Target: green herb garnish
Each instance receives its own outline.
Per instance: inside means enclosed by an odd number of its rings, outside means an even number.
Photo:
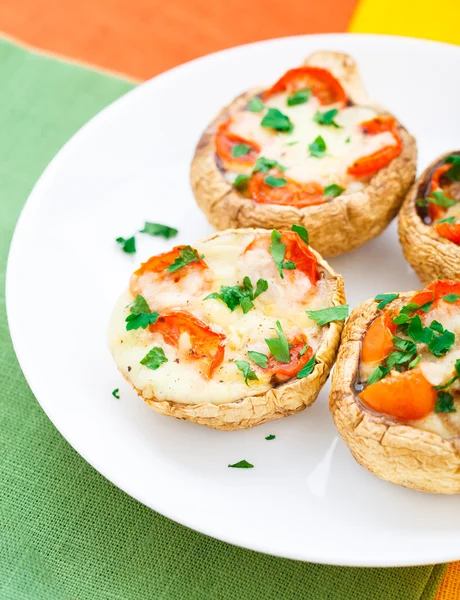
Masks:
[[[236,188],[240,190],[246,188],[250,178],[249,177],[248,175],[240,174],[238,174],[234,181],[232,185]]]
[[[311,90],[309,89],[296,90],[292,95],[287,98],[287,106],[293,106],[301,104],[308,102],[311,96]]]
[[[455,375],[446,383],[442,385],[434,386],[435,391],[436,390],[441,390],[451,386],[460,376],[460,359],[457,359],[455,363],[455,367],[456,375]]]
[[[310,319],[316,321],[318,326],[323,326],[331,322],[336,321],[342,321],[346,319],[348,315],[349,309],[349,305],[338,305],[340,306],[335,306],[317,310],[311,310],[306,312]]]
[[[449,412],[447,413],[457,412],[454,403],[453,396],[448,392],[443,391],[439,391],[437,395],[437,401],[436,399],[435,409],[434,409],[436,413],[443,412]]]
[[[309,243],[309,236],[308,232],[306,228],[302,226],[293,224],[291,227],[291,231],[292,231],[298,234],[301,239],[308,245]]]
[[[268,435],[266,438],[265,436],[265,440],[271,441],[272,440],[276,438],[277,437],[273,434]]]
[[[322,158],[326,156],[326,144],[324,140],[321,136],[318,136],[308,147],[311,157]]]
[[[265,341],[267,344],[273,357],[278,361],[284,363],[290,363],[290,356],[289,345],[286,337],[283,331],[281,326],[280,321],[276,321],[276,328],[275,330],[279,336],[275,338],[266,338]]]
[[[338,109],[332,109],[323,113],[319,111],[316,112],[313,118],[314,121],[320,125],[327,125],[332,126],[336,128],[340,128],[342,127],[333,120],[337,115],[339,113]]]
[[[280,232],[275,229],[271,235],[271,245],[269,246],[269,250],[278,269],[281,278],[285,278],[284,277],[282,270],[285,269],[291,270],[296,268],[294,262],[290,261],[285,261],[284,258],[285,258],[286,246],[281,240],[281,236]]]
[[[271,159],[262,156],[258,157],[254,166],[253,171],[254,173],[259,171],[262,173],[266,173],[272,168],[276,167],[282,171],[286,171],[286,167],[283,166],[275,160]]]
[[[242,468],[246,469],[250,468],[254,468],[254,465],[253,465],[245,460],[242,460],[237,463],[233,464],[229,464],[228,467],[233,468]]]
[[[156,370],[164,363],[169,361],[164,354],[164,350],[160,347],[153,347],[147,354],[139,363],[152,370]]]
[[[447,171],[446,170],[445,176],[452,180],[457,182],[460,181],[460,155],[450,155],[445,159],[445,163],[452,163],[452,167]]]
[[[306,363],[302,369],[298,372],[296,377],[299,379],[304,378],[310,375],[313,370],[315,366],[315,362],[316,358],[314,354],[310,360]]]
[[[148,234],[152,236],[160,236],[166,238],[164,239],[169,239],[174,237],[178,234],[178,230],[174,228],[164,225],[156,223],[146,222],[145,221],[144,228],[139,232]]]
[[[446,208],[452,206],[456,204],[456,200],[451,199],[446,196],[442,191],[433,191],[429,196],[424,199],[426,203],[432,203]]]
[[[449,224],[453,224],[455,220],[455,217],[451,216],[453,217],[447,217],[449,218],[442,219],[438,221],[438,224],[448,223]]]
[[[243,143],[244,144],[235,144],[232,148],[232,157],[236,157],[235,158],[247,155],[252,149],[252,147],[248,145]]]
[[[442,295],[442,299],[447,302],[449,303],[453,303],[460,299],[460,295],[454,294],[448,294],[443,296]]]
[[[248,351],[248,357],[256,364],[260,367],[265,369],[268,365],[268,356],[262,353],[261,353],[254,351]]]
[[[133,236],[131,237],[126,239],[122,237],[120,237],[116,238],[116,242],[121,245],[121,249],[126,253],[131,254],[136,252],[136,244],[135,237]]]
[[[391,302],[399,297],[399,294],[395,293],[391,293],[387,294],[379,294],[373,299],[377,302],[379,302],[377,309],[382,309],[386,306]]]
[[[277,188],[286,186],[287,182],[287,180],[283,178],[279,178],[269,175],[267,175],[264,180],[265,183],[270,186],[273,187]]]
[[[257,96],[255,96],[249,101],[248,106],[248,110],[252,112],[260,112],[264,109],[264,105],[261,99]]]
[[[351,139],[351,137],[349,136],[345,139],[345,143],[350,143]]]
[[[117,388],[112,391],[112,395],[117,399],[120,399],[119,393],[119,389]]]
[[[289,133],[293,130],[294,126],[288,116],[284,114],[279,110],[275,108],[268,108],[267,112],[263,118],[261,122],[261,126],[277,130],[277,131]]]
[[[336,184],[330,184],[324,188],[324,194],[325,196],[333,198],[339,196],[344,192],[344,188]]]
[[[251,368],[250,363],[247,361],[240,361],[236,360],[235,363],[237,367],[243,374],[245,381],[246,385],[249,385],[248,381],[258,381],[258,378],[256,374]]]
[[[388,367],[378,366],[371,374],[368,379],[367,382],[368,385],[373,385],[371,384],[375,383],[381,379],[390,372],[391,369]]]
[[[193,262],[199,262],[201,259],[196,250],[191,247],[192,246],[187,245],[179,250],[180,256],[176,258],[174,262],[167,267],[167,272],[174,272]]]
[[[224,302],[232,312],[240,305],[244,314],[245,314],[254,307],[253,300],[268,289],[268,282],[263,279],[259,279],[256,284],[256,290],[254,291],[252,283],[249,277],[245,276],[243,280],[243,285],[229,286],[221,286],[220,292],[214,292],[205,297],[204,300],[211,299],[218,299]]]
[[[135,299],[134,303],[130,307],[130,313],[126,318],[126,331],[135,330],[140,328],[145,329],[151,324],[155,323],[160,313],[153,311],[151,311],[147,302],[143,296],[138,294]]]
[[[408,365],[409,369],[412,369],[416,367],[420,362],[422,357],[421,355],[417,355]]]

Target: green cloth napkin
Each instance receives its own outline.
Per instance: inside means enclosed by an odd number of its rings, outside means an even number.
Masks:
[[[444,566],[391,569],[340,568],[298,562],[262,555],[214,540],[174,523],[140,504],[116,488],[90,467],[69,445],[51,424],[34,398],[22,374],[11,345],[6,320],[2,276],[0,306],[0,598],[5,600],[192,599],[216,599],[405,600],[433,598],[444,571]],[[33,185],[51,158],[74,132],[99,110],[132,87],[130,83],[93,71],[35,54],[0,40],[0,270],[4,273],[10,239],[21,209]]]

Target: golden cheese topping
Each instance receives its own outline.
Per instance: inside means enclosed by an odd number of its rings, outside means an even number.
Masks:
[[[327,306],[326,280],[319,273],[317,281],[312,281],[304,264],[282,269],[283,278],[269,250],[271,232],[256,234],[242,231],[221,233],[208,240],[195,245],[197,260],[169,274],[165,266],[161,272],[148,269],[151,259],[132,276],[129,288],[120,298],[113,312],[109,329],[110,349],[121,372],[144,397],[190,404],[205,403],[221,404],[266,391],[275,385],[275,372],[286,366],[275,362],[265,339],[278,338],[280,329],[291,346],[291,360],[297,360],[302,349],[310,358],[316,351],[322,338],[322,329],[307,315],[306,310],[317,310]],[[238,305],[232,310],[222,298],[214,297],[226,287],[243,286],[248,277],[254,292],[260,281],[267,282],[259,287],[264,290],[252,300],[252,307]],[[159,313],[156,322],[151,325],[126,331],[126,319],[138,294],[147,302],[149,311]],[[140,362],[154,349],[160,349],[161,364],[152,368]],[[265,355],[275,369],[265,368],[255,363],[247,353],[252,351]],[[245,380],[245,373],[236,364],[243,360],[255,375]],[[181,328],[176,315],[181,314],[184,322],[192,322],[194,329]],[[215,358],[224,347],[222,358]],[[300,238],[295,243],[305,244]],[[306,256],[311,253],[306,245]]]

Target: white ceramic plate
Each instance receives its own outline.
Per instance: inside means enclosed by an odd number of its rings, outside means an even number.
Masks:
[[[403,566],[460,559],[460,514],[458,497],[440,497],[404,489],[380,480],[356,464],[338,435],[328,411],[326,385],[314,406],[300,414],[247,431],[221,432],[161,416],[143,404],[117,372],[106,345],[107,317],[135,266],[150,255],[167,250],[171,243],[138,235],[138,253],[133,257],[121,253],[113,238],[132,235],[147,219],[179,227],[178,243],[191,243],[213,231],[194,202],[189,183],[189,163],[202,130],[222,105],[253,84],[270,84],[287,69],[299,64],[309,52],[319,49],[335,49],[351,53],[357,60],[370,94],[396,114],[418,140],[420,168],[440,153],[460,146],[458,103],[460,48],[421,40],[375,36],[323,35],[281,39],[248,45],[211,55],[174,69],[142,85],[100,113],[61,150],[36,185],[18,223],[10,253],[7,280],[7,307],[14,345],[26,377],[39,402],[60,432],[92,466],[130,495],[176,521],[217,538],[258,551],[308,561],[357,566]],[[394,223],[382,236],[357,251],[330,261],[345,278],[348,299],[352,306],[382,291],[417,289],[418,280],[402,258]],[[227,465],[245,458],[256,466],[250,470],[230,470]],[[122,398],[115,400],[110,393],[118,386]],[[273,442],[264,439],[270,433],[277,434]]]

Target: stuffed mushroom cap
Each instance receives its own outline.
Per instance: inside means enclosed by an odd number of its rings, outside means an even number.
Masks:
[[[343,325],[345,297],[342,278],[306,243],[307,233],[302,227],[295,231],[269,231],[258,229],[229,230],[217,233],[193,246],[179,246],[166,253],[152,257],[133,273],[128,290],[122,295],[113,312],[109,329],[109,345],[119,370],[148,405],[162,414],[224,430],[244,429],[303,410],[315,400],[334,362]],[[338,309],[341,315],[328,315],[324,324],[324,309]]]
[[[460,151],[453,151],[440,156],[425,169],[418,180],[411,187],[405,199],[399,214],[399,236],[405,257],[414,269],[423,283],[428,283],[437,277],[455,279],[460,277],[460,165]]]
[[[458,378],[460,366],[460,283],[453,281],[438,281],[421,291],[387,295],[387,300],[399,296],[382,309],[378,309],[379,301],[368,300],[353,310],[345,326],[332,380],[330,399],[330,411],[339,432],[359,464],[381,478],[393,483],[427,492],[450,494],[460,493],[460,391]],[[414,332],[406,325],[396,325],[392,320],[404,314],[411,319],[421,318],[423,336],[434,322],[444,323],[444,335],[436,324],[428,337],[432,340],[429,345],[414,342],[404,331]],[[443,335],[448,347],[439,346],[441,352],[435,357],[432,352]],[[405,309],[412,302],[424,306],[423,310]],[[427,309],[431,292],[434,298],[431,308]],[[391,362],[395,363],[390,370],[385,368]]]
[[[321,51],[310,55],[300,69],[294,69],[287,74],[307,68],[325,73],[334,80],[329,100],[312,93],[306,103],[288,106],[284,95],[274,95],[266,100],[267,110],[280,110],[295,123],[294,129],[276,134],[268,128],[261,127],[259,121],[265,113],[250,112],[255,98],[260,102],[270,90],[254,89],[242,94],[220,112],[206,130],[199,141],[191,167],[191,182],[196,200],[212,225],[219,229],[230,227],[289,227],[293,224],[301,224],[308,229],[312,246],[325,256],[335,256],[354,249],[380,234],[397,214],[404,196],[414,179],[416,166],[416,141],[398,121],[369,97],[361,82],[356,64],[350,56],[335,52]],[[234,121],[242,115],[249,128],[256,126],[260,144],[250,142],[242,137],[243,130],[237,129],[221,140],[222,132],[230,126],[247,127]],[[361,175],[347,175],[346,160],[353,161],[348,170],[363,162],[367,167]],[[234,178],[238,171],[242,177],[250,177],[248,192],[235,188],[239,180]],[[264,161],[261,171],[255,160],[261,158],[261,153],[269,154],[276,164]],[[216,153],[216,143],[228,155],[228,164],[224,165]],[[238,153],[246,148],[247,156],[234,156],[236,144]],[[277,140],[281,135],[286,141],[281,150]],[[321,154],[321,139],[327,146]],[[266,177],[267,173],[272,178],[268,186]],[[297,131],[302,139],[296,140]]]

